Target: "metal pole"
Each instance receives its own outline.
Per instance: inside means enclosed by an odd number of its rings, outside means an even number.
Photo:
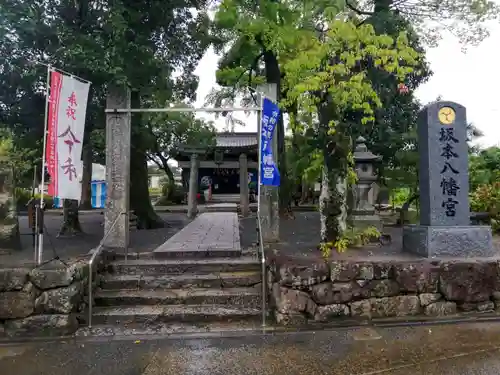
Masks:
[[[92,326],[92,300],[93,296],[92,291],[92,282],[93,282],[92,278],[93,268],[92,264],[89,264],[89,275],[88,294],[88,299],[89,297],[88,306],[89,304],[88,311],[88,323],[90,329]],[[98,248],[96,248],[97,252]]]
[[[50,83],[50,74],[52,70],[49,64],[47,68],[46,93],[46,101],[44,119],[43,149],[42,156],[41,184],[40,201],[40,209],[43,210],[44,196],[45,175],[46,159],[47,130],[47,126],[48,110],[50,99],[49,95]],[[39,232],[38,247],[38,251],[37,264],[41,264],[43,257],[43,227],[41,227]]]
[[[196,108],[186,107],[170,107],[168,108],[128,108],[106,109],[104,113],[144,113],[151,112],[149,113],[168,112],[228,112],[238,112],[257,111],[261,111],[261,107],[220,107],[216,108],[210,107],[200,107]]]
[[[260,93],[260,110],[258,113],[258,144],[259,148],[258,153],[258,197],[257,201],[258,207],[257,205],[258,219],[260,223],[261,192],[261,175],[262,169],[261,171],[262,155],[262,142],[261,144],[262,136],[262,112],[264,99],[264,95]],[[260,224],[259,225],[259,231],[260,229]]]
[[[36,179],[37,167],[35,163],[34,168],[33,182],[32,189],[32,193],[30,205],[31,207],[35,207],[35,211],[34,224],[33,221],[33,217],[29,218],[33,226],[32,231],[33,240],[34,252],[34,259],[35,265],[37,262],[37,258],[38,260],[37,253],[38,245],[37,236],[38,220],[36,210],[35,200],[36,188]],[[33,213],[32,209],[31,212],[28,206],[28,212],[29,210],[31,216],[31,214]]]
[[[34,217],[35,219],[33,224],[34,228],[32,232],[34,235],[34,258],[35,264],[39,264],[38,261],[38,204],[34,203],[37,201],[33,200],[32,204],[34,208]]]
[[[261,166],[262,162],[262,114],[264,98],[264,95],[260,94],[260,110],[258,114],[258,183],[257,216],[258,224],[258,238],[259,244],[261,251],[261,261],[262,283],[262,307],[261,305],[262,313],[262,327],[265,328],[266,326],[266,296],[267,292],[266,277],[266,270],[264,248],[261,224],[261,176],[262,170]]]

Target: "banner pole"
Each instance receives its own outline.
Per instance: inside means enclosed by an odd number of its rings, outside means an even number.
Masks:
[[[52,69],[49,63],[47,67],[46,94],[46,101],[44,119],[43,149],[42,156],[41,184],[40,201],[40,212],[43,212],[45,181],[46,155],[47,136],[48,120],[48,111],[50,99],[49,93],[50,87],[50,76]],[[43,226],[39,229],[38,244],[37,264],[40,265],[43,259]]]
[[[258,113],[258,144],[259,148],[258,153],[258,189],[257,204],[258,220],[260,220],[261,206],[261,187],[262,179],[261,181],[262,165],[262,122],[263,108],[264,96],[260,93],[260,110]]]

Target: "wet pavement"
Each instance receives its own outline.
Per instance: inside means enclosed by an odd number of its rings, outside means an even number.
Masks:
[[[341,329],[317,332],[281,333],[273,335],[244,332],[241,336],[223,337],[160,339],[136,338],[114,339],[106,338],[32,343],[7,346],[0,346],[0,373],[26,375],[171,375],[250,375],[254,374],[285,375],[366,375],[385,374],[390,375],[443,374],[470,375],[474,374],[495,375],[500,374],[500,323],[476,323],[472,324],[394,328],[371,328]]]
[[[103,237],[104,231],[103,223],[105,217],[97,210],[80,214],[80,222],[84,233],[76,236],[57,236],[63,220],[62,215],[46,215],[45,220],[45,234],[43,260],[47,261],[57,256],[63,259],[68,259],[86,255],[89,251],[97,246]],[[161,218],[168,224],[168,227],[151,230],[131,230],[129,252],[143,252],[152,251],[163,243],[191,221],[182,213],[160,213]],[[8,253],[0,251],[0,264],[9,266],[28,265],[33,264],[34,254],[31,232],[29,228],[27,216],[20,216],[19,220],[22,246],[22,250]]]

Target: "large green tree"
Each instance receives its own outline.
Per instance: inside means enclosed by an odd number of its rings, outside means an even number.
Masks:
[[[469,170],[470,190],[473,191],[480,185],[488,185],[500,181],[500,147],[490,147],[485,149],[477,151],[469,157]]]
[[[346,114],[355,111],[362,113],[361,123],[366,124],[375,121],[375,109],[382,104],[368,72],[369,69],[377,69],[394,75],[403,80],[418,64],[420,56],[409,44],[405,33],[400,33],[396,39],[386,35],[377,35],[370,24],[358,26],[352,22],[339,20],[333,13],[326,21],[327,27],[320,33],[309,32],[304,34],[298,45],[298,53],[284,65],[285,74],[288,90],[287,100],[297,105],[299,109],[312,114],[309,126],[323,158],[322,185],[320,200],[321,226],[321,239],[323,243],[335,242],[341,237],[346,227],[346,200],[347,184],[350,172],[350,158],[352,147],[350,125],[345,120]]]
[[[4,0],[0,5],[0,35],[6,42],[3,46],[2,56],[6,56],[0,75],[1,86],[4,90],[0,102],[9,111],[6,123],[15,130],[20,142],[24,139],[41,140],[43,132],[43,105],[44,67],[34,62],[40,61],[71,72],[92,82],[86,121],[85,158],[87,175],[84,180],[89,182],[90,156],[102,154],[102,150],[93,151],[90,139],[98,139],[104,125],[104,102],[107,85],[128,83],[134,90],[133,104],[138,107],[147,102],[153,93],[160,92],[180,100],[194,98],[197,82],[193,72],[206,47],[206,33],[208,22],[203,2],[195,3],[179,0],[166,3],[162,1],[139,2],[128,0],[109,1],[105,0],[55,1]],[[147,228],[161,226],[162,222],[151,207],[147,186],[147,141],[141,116],[133,116],[132,125],[134,136],[132,140],[131,208],[135,210],[143,226]],[[70,230],[78,230],[78,221],[74,203],[72,213],[68,218],[77,218],[71,223],[64,223]],[[30,109],[29,104],[32,97],[38,100],[31,100],[33,110],[37,114],[29,121],[23,121],[22,116],[29,117]],[[31,141],[30,146],[38,149],[38,162],[41,156],[41,145]],[[181,75],[177,79],[172,78],[174,72],[181,70]],[[193,12],[193,6],[198,7],[198,12]],[[88,189],[84,186],[84,192],[88,195]]]
[[[149,147],[146,154],[149,161],[155,163],[159,168],[165,172],[168,178],[169,192],[173,192],[175,182],[173,172],[169,163],[179,150],[179,146],[183,146],[210,147],[214,145],[216,129],[212,122],[196,118],[193,112],[168,112],[170,113],[145,114],[143,120],[146,131],[145,133],[148,138],[147,143]],[[171,103],[160,101],[155,102],[162,106],[169,106]],[[182,104],[172,107],[180,107],[185,108],[186,104]]]
[[[448,32],[457,37],[465,48],[469,45],[474,45],[479,43],[490,34],[486,22],[500,18],[500,7],[497,2],[490,0],[460,0],[446,1],[424,0],[346,0],[346,5],[348,9],[359,17],[365,19],[381,14],[391,12],[402,16],[417,32],[424,43],[430,46],[437,46],[444,33]]]
[[[310,28],[309,21],[311,15],[325,8],[325,3],[309,1],[305,3],[296,1],[284,2],[269,0],[265,0],[258,2],[249,2],[241,0],[223,0],[218,7],[213,28],[213,38],[216,51],[223,54],[217,74],[217,81],[220,85],[225,87],[214,102],[219,105],[221,98],[234,102],[238,94],[246,94],[244,104],[252,103],[258,105],[253,91],[249,90],[262,83],[274,84],[277,88],[277,100],[279,101],[287,95],[282,82],[284,75],[281,65],[293,44],[292,40],[303,27]],[[279,194],[279,210],[282,215],[289,209],[292,196],[292,182],[288,173],[285,139],[285,125],[283,116],[279,116],[276,134],[278,146],[277,162],[280,170],[281,182]],[[302,16],[306,16],[305,22]]]

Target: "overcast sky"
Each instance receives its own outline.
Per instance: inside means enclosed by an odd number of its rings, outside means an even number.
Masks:
[[[475,124],[486,135],[477,142],[483,146],[500,145],[500,123],[497,119],[500,115],[500,72],[496,72],[494,68],[500,57],[500,24],[490,24],[490,37],[477,47],[472,47],[464,54],[458,41],[452,36],[445,36],[437,48],[429,49],[427,53],[427,58],[434,74],[428,82],[417,90],[416,95],[424,104],[434,100],[440,95],[445,100],[455,101],[467,107],[468,120]],[[211,48],[201,60],[196,72],[200,77],[196,106],[200,107],[204,105],[205,97],[215,85],[215,74],[218,58]],[[245,116],[242,112],[234,116],[244,120],[248,124],[244,127],[236,127],[236,131],[257,131],[256,116]],[[219,130],[223,130],[225,119],[220,119],[215,122]],[[201,117],[214,120],[214,116],[210,114]]]

